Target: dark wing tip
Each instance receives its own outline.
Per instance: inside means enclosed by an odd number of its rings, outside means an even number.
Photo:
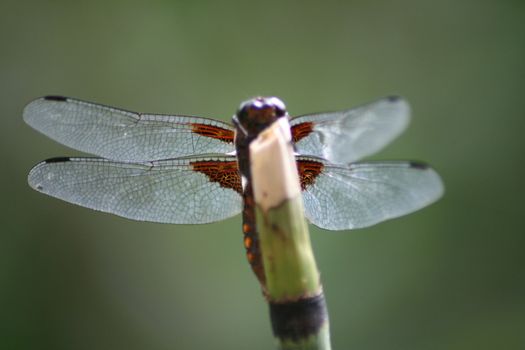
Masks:
[[[28,184],[34,189],[45,193],[45,188],[43,184],[47,180],[43,177],[46,173],[45,167],[50,164],[57,163],[62,163],[71,161],[73,159],[70,157],[57,157],[53,158],[47,159],[35,165],[30,171],[28,175]]]
[[[411,168],[419,169],[422,170],[426,170],[430,168],[431,167],[427,164],[423,162],[417,161],[410,161],[409,164]]]
[[[398,102],[404,99],[401,96],[397,95],[390,95],[392,96],[388,96],[387,95],[386,100],[393,103]]]
[[[42,99],[46,100],[53,101],[63,102],[67,101],[67,98],[63,96],[55,95],[50,95],[42,97],[44,98]]]
[[[69,157],[54,157],[56,158],[51,158],[44,161],[43,163],[48,164],[53,163],[66,162],[71,161],[71,158]]]

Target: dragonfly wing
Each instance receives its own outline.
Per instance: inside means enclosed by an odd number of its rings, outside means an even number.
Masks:
[[[137,162],[173,158],[195,154],[226,153],[233,151],[233,128],[229,124],[211,119],[187,116],[142,114],[65,97],[47,96],[32,101],[24,109],[23,116],[26,123],[47,136],[69,147],[105,158],[122,161]]]
[[[28,181],[32,188],[49,195],[85,207],[114,214],[131,219],[163,223],[192,224],[208,223],[228,218],[241,212],[240,179],[235,157],[225,156],[207,158],[184,158],[142,163],[131,163],[117,162],[99,158],[56,158],[39,163],[29,172]]]
[[[410,117],[410,109],[408,103],[400,97],[389,97],[352,109],[337,112],[306,115],[291,119],[292,133],[298,154],[320,157],[326,159],[335,164],[347,164],[377,152],[397,137],[408,125]]]
[[[328,230],[341,230],[367,227],[383,221],[411,213],[432,203],[442,196],[444,189],[442,182],[438,174],[431,168],[424,164],[412,162],[376,162],[358,163],[347,165],[336,165],[325,162],[321,159],[301,157],[298,160],[299,169],[312,169],[309,171],[300,171],[304,203],[307,218],[315,225]]]

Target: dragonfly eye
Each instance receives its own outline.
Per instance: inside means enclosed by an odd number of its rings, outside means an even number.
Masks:
[[[275,110],[275,114],[278,118],[286,116],[289,113],[286,111],[286,107],[282,101],[278,99],[275,99],[280,102],[279,103],[274,105]]]
[[[281,109],[279,108],[275,108],[275,112],[277,117],[282,117],[286,115],[286,110]]]
[[[273,106],[275,113],[276,117],[280,118],[281,117],[285,116],[287,114],[286,107],[283,101],[276,97],[271,97],[267,99],[267,104]]]
[[[242,119],[247,116],[251,108],[252,110],[253,106],[253,100],[249,100],[242,102],[239,107],[236,114]]]
[[[273,110],[276,117],[281,117],[287,115],[285,104],[279,98],[275,97],[257,97],[250,100],[243,102],[239,107],[237,114],[242,117],[251,114],[266,110]]]
[[[234,117],[234,124],[242,130],[244,135],[256,135],[276,120],[280,118],[288,116],[284,103],[279,99],[275,97],[257,97],[244,102],[240,105],[236,115]]]

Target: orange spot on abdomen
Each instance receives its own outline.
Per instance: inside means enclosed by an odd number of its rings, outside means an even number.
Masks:
[[[246,236],[244,239],[244,245],[247,250],[250,249],[253,243],[253,241],[251,237]]]
[[[255,259],[255,255],[253,253],[249,252],[247,252],[246,255],[247,256],[247,260],[251,263],[253,263],[253,262]],[[253,266],[252,267],[253,269]]]

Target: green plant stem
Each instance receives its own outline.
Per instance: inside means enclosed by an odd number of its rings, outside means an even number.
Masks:
[[[295,159],[286,132],[286,126],[275,125],[261,135],[251,146],[252,173],[256,207],[256,219],[260,245],[266,280],[265,293],[269,304],[273,332],[278,344],[279,349],[291,349],[330,350],[329,321],[319,273],[315,262],[304,212]]]

